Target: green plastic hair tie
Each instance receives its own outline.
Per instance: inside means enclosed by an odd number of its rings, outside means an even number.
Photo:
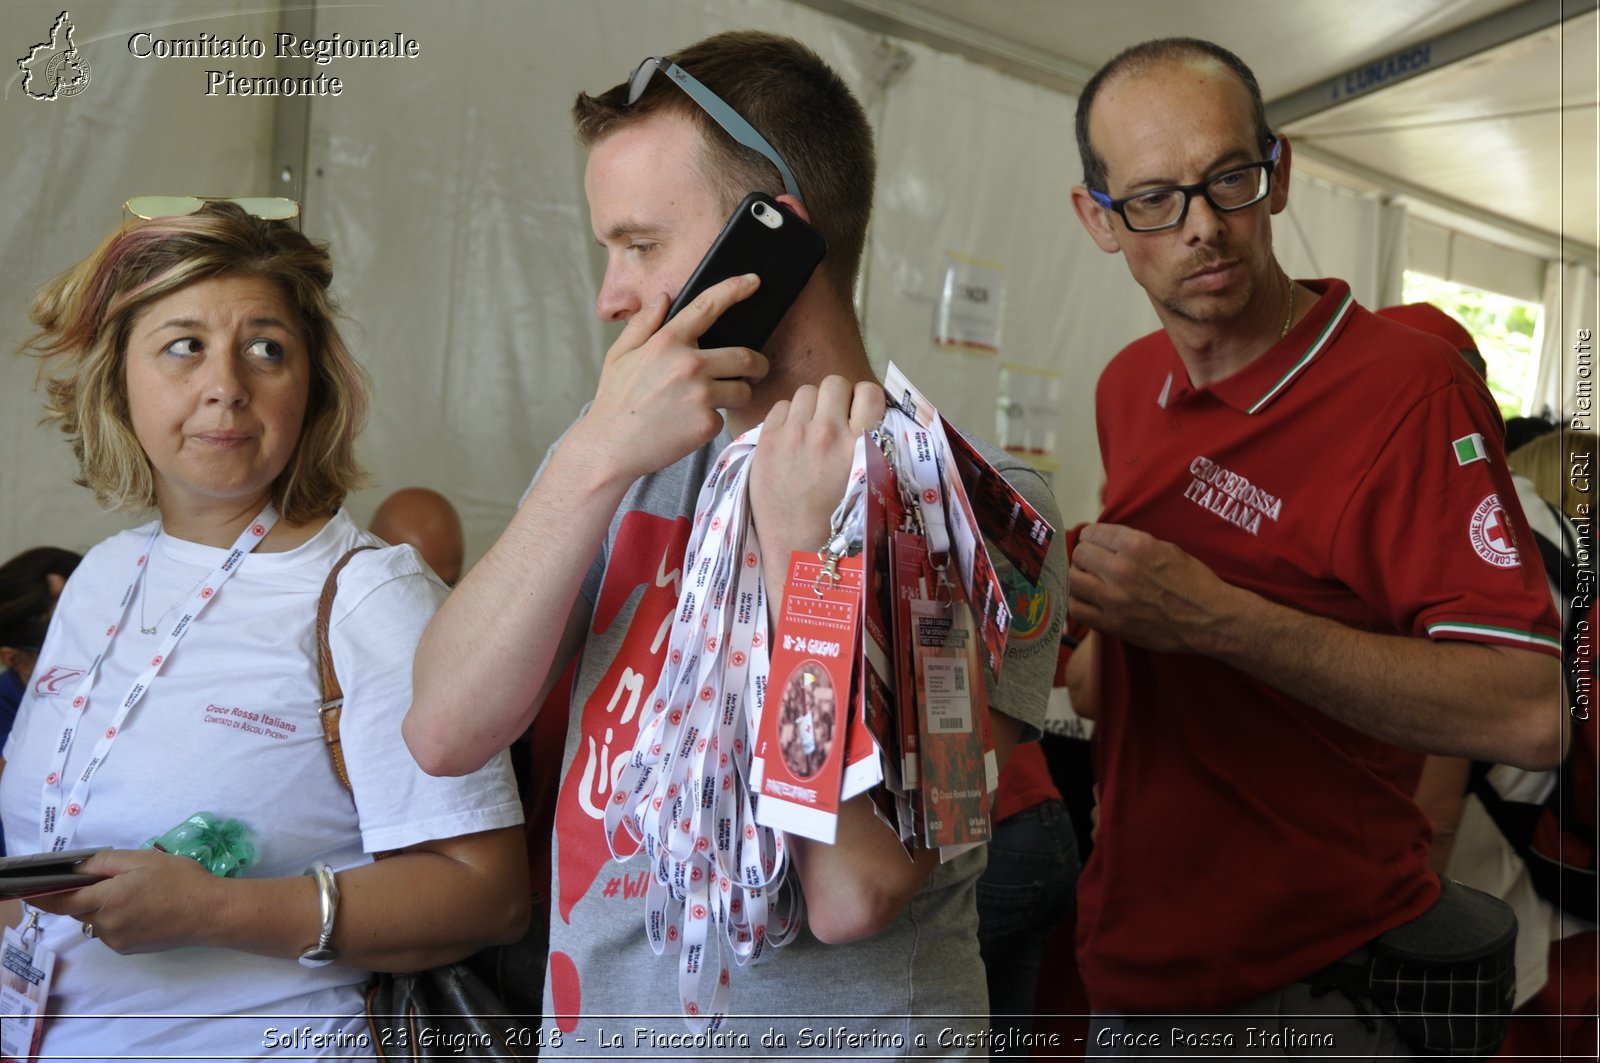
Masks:
[[[198,812],[165,833],[144,843],[144,847],[194,859],[211,873],[220,877],[239,877],[256,859],[256,848],[245,825],[234,819],[219,819],[211,812]]]

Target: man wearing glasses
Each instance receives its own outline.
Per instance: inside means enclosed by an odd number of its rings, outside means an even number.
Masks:
[[[750,499],[768,589],[780,586],[790,551],[819,549],[846,484],[856,436],[882,419],[886,402],[869,363],[851,297],[865,242],[874,178],[873,140],[862,107],[834,72],[798,42],[755,32],[712,36],[666,59],[648,58],[628,80],[573,106],[578,135],[590,152],[584,180],[592,230],[608,260],[596,307],[602,319],[628,323],[605,360],[594,402],[550,452],[510,527],[452,595],[418,652],[416,701],[405,725],[408,743],[426,770],[468,771],[524,732],[569,659],[578,657],[557,801],[546,1025],[562,1030],[560,1050],[586,1054],[607,1046],[666,1057],[674,1047],[712,1047],[733,1058],[774,1053],[841,1056],[969,1054],[987,1030],[983,969],[977,948],[974,888],[984,857],[976,850],[940,864],[936,852],[911,860],[864,796],[843,804],[835,845],[789,838],[790,870],[805,894],[805,933],[731,973],[732,1017],[713,1040],[682,1045],[684,1000],[710,998],[718,960],[709,949],[684,979],[709,971],[698,993],[682,989],[679,956],[654,956],[643,932],[651,863],[642,855],[614,864],[602,820],[649,705],[685,580],[680,570],[701,484],[732,433],[763,425],[752,463]],[[696,340],[723,310],[755,289],[739,277],[713,287],[668,322],[664,313],[737,204],[752,189],[767,192],[823,233],[829,251],[763,350],[697,348]],[[1008,642],[1003,682],[991,695],[992,729],[1002,758],[1023,729],[1041,725],[1062,621],[1064,556],[1057,552],[1046,565],[1047,617],[1037,637]],[[988,447],[985,455],[1053,522],[1057,509],[1038,473]]]
[[[1290,142],[1268,131],[1257,81],[1236,55],[1204,41],[1148,41],[1113,59],[1087,84],[1076,111],[1085,182],[1071,192],[1078,217],[1101,250],[1121,253],[1164,326],[1118,354],[1097,385],[1097,420],[1106,479],[1102,520],[1085,528],[1071,556],[1071,612],[1097,631],[1099,835],[1080,887],[1079,960],[1097,1023],[1094,1051],[1184,1055],[1203,1046],[1231,1053],[1275,1047],[1351,1056],[1396,1050],[1394,1024],[1351,1019],[1351,998],[1303,982],[1433,906],[1441,888],[1427,867],[1428,824],[1411,801],[1423,751],[1548,768],[1560,757],[1559,633],[1537,563],[1525,564],[1517,544],[1532,542],[1498,448],[1501,423],[1487,392],[1448,346],[1387,323],[1355,304],[1342,280],[1291,281],[1273,257],[1270,222],[1289,198]]]

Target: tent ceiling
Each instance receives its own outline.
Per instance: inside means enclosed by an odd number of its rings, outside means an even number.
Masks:
[[[1549,257],[1594,258],[1596,251],[1596,17],[1594,0],[1360,0],[1320,5],[1251,0],[1196,4],[1173,0],[1124,0],[1114,5],[1066,0],[803,0],[867,26],[951,50],[1025,78],[1076,93],[1096,66],[1130,43],[1158,35],[1207,37],[1235,50],[1253,66],[1270,105],[1407,47],[1490,26],[1541,21],[1554,24],[1520,37],[1501,29],[1497,47],[1283,124],[1311,170],[1360,188],[1397,194],[1415,211],[1465,231]]]

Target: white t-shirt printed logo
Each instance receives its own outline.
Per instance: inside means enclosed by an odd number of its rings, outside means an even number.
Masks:
[[[1469,527],[1469,537],[1478,556],[1492,565],[1503,568],[1517,567],[1520,563],[1520,557],[1510,521],[1496,493],[1490,493],[1477,506],[1472,516]]]
[[[67,687],[74,680],[84,675],[86,669],[58,666],[53,666],[38,675],[33,679],[33,692],[36,697],[52,697],[68,693]]]
[[[1263,517],[1276,523],[1280,518],[1283,505],[1281,497],[1267,492],[1240,474],[1224,468],[1205,456],[1195,456],[1188,469],[1192,479],[1183,492],[1186,499],[1254,536],[1259,536]]]
[[[208,703],[203,710],[202,721],[207,724],[225,726],[241,732],[279,741],[286,740],[297,731],[297,724],[268,712],[251,710],[240,707],[221,706]]]

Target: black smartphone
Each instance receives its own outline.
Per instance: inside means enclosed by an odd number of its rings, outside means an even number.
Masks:
[[[704,290],[729,277],[755,272],[762,280],[756,293],[730,307],[701,335],[698,345],[703,349],[738,346],[761,350],[826,253],[826,240],[803,219],[765,193],[755,192],[746,197],[737,207],[669,309],[667,317],[672,318]]]

